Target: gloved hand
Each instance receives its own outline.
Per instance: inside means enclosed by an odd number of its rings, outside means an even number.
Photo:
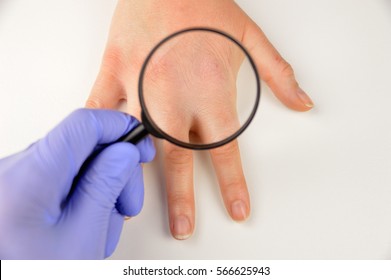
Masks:
[[[137,121],[129,115],[115,111],[82,109],[74,112],[45,137],[22,152],[0,160],[0,259],[99,259],[111,256],[118,242],[124,221],[124,216],[136,216],[142,208],[144,194],[141,162],[151,161],[155,153],[151,139],[147,138],[135,146],[128,143],[116,143],[105,148],[93,158],[88,158],[99,145],[113,142],[137,125]]]

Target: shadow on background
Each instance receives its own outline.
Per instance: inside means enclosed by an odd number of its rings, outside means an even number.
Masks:
[[[0,24],[2,23],[2,19],[5,17],[3,15],[6,13],[7,9],[12,2],[12,0],[0,0]]]

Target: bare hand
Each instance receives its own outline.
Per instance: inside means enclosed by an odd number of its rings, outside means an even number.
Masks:
[[[146,0],[142,1],[132,0],[120,0],[113,18],[109,37],[100,72],[87,102],[87,107],[98,108],[116,108],[121,101],[126,100],[129,114],[140,116],[140,111],[137,94],[137,82],[142,63],[153,46],[166,36],[181,29],[192,27],[210,27],[224,31],[241,41],[255,59],[260,75],[273,91],[279,100],[292,109],[299,111],[311,110],[313,104],[311,100],[298,85],[292,67],[283,59],[258,26],[231,0]],[[170,227],[173,236],[178,239],[187,239],[193,232],[194,224],[193,157],[192,152],[164,142],[164,156]],[[236,141],[210,152],[212,160],[218,179],[225,205],[230,216],[237,221],[245,220],[250,215],[250,201],[241,163],[238,143]],[[184,125],[180,133],[185,141],[191,131],[202,135],[202,131],[192,128],[191,123],[194,115]],[[223,75],[227,82],[228,91],[233,87],[235,81]],[[230,71],[235,74],[235,64],[228,67],[222,67],[221,71]],[[168,90],[159,87],[155,90]],[[212,84],[217,82],[213,80],[208,80]]]

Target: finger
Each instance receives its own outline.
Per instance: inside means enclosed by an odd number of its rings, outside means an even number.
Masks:
[[[103,110],[80,109],[74,112],[50,132],[46,137],[39,141],[31,148],[31,152],[35,153],[33,165],[38,178],[46,178],[46,183],[39,184],[39,188],[35,192],[50,194],[51,200],[44,202],[55,208],[62,204],[68,196],[76,177],[80,172],[82,166],[92,153],[98,144],[106,144],[115,141],[139,123],[130,116],[120,112]]]
[[[145,137],[143,140],[136,144],[136,147],[139,149],[140,153],[140,162],[145,163],[152,161],[154,158],[156,153],[156,149],[155,148],[151,137]]]
[[[194,228],[195,212],[193,182],[193,156],[192,151],[175,146],[165,141],[163,145],[164,153],[164,161],[166,181],[166,185],[168,200],[168,207],[171,232],[175,239],[182,240],[187,239],[192,235]]]
[[[114,111],[104,110],[78,109],[70,115],[55,128],[42,140],[38,142],[36,147],[39,151],[39,155],[38,164],[50,172],[55,172],[59,174],[63,174],[65,178],[58,178],[58,183],[63,183],[67,181],[78,173],[82,165],[98,144],[105,144],[113,142],[129,131],[138,124],[137,120],[126,114]]]
[[[99,109],[116,109],[120,103],[122,101],[127,99],[125,87],[123,83],[120,76],[125,66],[121,62],[122,58],[119,52],[114,50],[115,49],[111,49],[106,51],[101,68],[100,72],[95,82],[89,97],[86,103],[86,108]]]
[[[249,216],[250,208],[249,196],[242,168],[239,149],[237,141],[233,141],[221,147],[210,150],[212,161],[219,183],[222,196],[227,210],[232,218],[237,221],[243,221]],[[231,100],[225,100],[225,102],[220,102],[213,107],[219,109],[211,116],[206,116],[199,118],[200,122],[198,125],[199,128],[198,133],[203,143],[215,143],[227,139],[236,133],[241,127],[236,108],[236,102]],[[236,88],[232,84],[230,88]],[[225,97],[228,94],[220,94]],[[236,93],[230,95],[235,97]]]
[[[130,179],[121,193],[119,197],[117,202],[116,207],[119,213],[129,218],[138,215],[142,208],[144,199],[144,188],[143,169],[140,163],[133,171],[131,175]],[[147,162],[151,161],[154,157],[156,152],[151,138],[147,137],[137,144],[136,146],[140,153],[140,162]]]
[[[298,82],[296,81],[293,69],[282,57],[270,42],[262,31],[252,20],[247,26],[247,28],[243,37],[243,43],[247,48],[253,57],[262,78],[269,86],[280,101],[290,108],[299,111],[306,111],[311,109],[314,105],[310,98],[299,86]]]
[[[92,243],[96,245],[105,244],[112,216],[118,197],[129,180],[134,169],[138,166],[140,157],[139,151],[135,146],[128,143],[118,143],[108,147],[99,154],[90,164],[77,184],[74,192],[67,205],[63,216],[65,220],[65,224],[75,228],[85,229],[80,231],[80,238],[88,244]],[[105,250],[106,246],[102,249]]]
[[[217,176],[225,206],[231,217],[236,221],[242,221],[248,218],[250,211],[250,201],[246,183],[242,168],[238,142],[235,140],[223,146],[210,151],[212,162]]]
[[[137,165],[134,169],[127,184],[121,193],[116,204],[116,208],[120,214],[125,216],[132,217],[138,215],[142,208],[144,199],[144,185],[143,174],[141,165]]]
[[[117,246],[120,239],[121,234],[124,222],[124,218],[118,211],[114,209],[111,214],[107,235],[105,257],[106,258],[110,257],[114,252]]]

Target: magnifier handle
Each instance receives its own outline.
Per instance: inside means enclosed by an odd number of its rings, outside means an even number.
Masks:
[[[138,125],[133,129],[125,135],[120,138],[117,142],[128,142],[133,144],[137,144],[139,142],[145,137],[149,134],[145,127],[141,122],[139,125]]]

